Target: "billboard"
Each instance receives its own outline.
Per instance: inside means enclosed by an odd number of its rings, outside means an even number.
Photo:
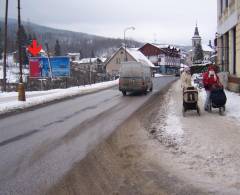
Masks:
[[[49,57],[51,58],[43,57],[33,57],[29,58],[29,62],[30,76],[32,78],[48,78],[65,77],[69,77],[70,75],[70,61],[69,57],[61,56],[59,57]]]

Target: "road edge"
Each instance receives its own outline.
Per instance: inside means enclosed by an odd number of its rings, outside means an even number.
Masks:
[[[8,117],[11,116],[26,112],[31,111],[48,106],[54,104],[59,103],[64,101],[74,99],[83,96],[95,93],[113,88],[117,86],[119,84],[113,84],[115,85],[105,87],[100,89],[96,89],[91,91],[83,92],[80,94],[73,95],[57,99],[53,100],[51,100],[48,102],[43,103],[35,105],[30,106],[26,108],[19,108],[13,109],[4,113],[0,113],[0,119],[3,119]]]

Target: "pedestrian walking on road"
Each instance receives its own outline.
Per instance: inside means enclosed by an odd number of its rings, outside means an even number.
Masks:
[[[210,97],[212,89],[213,90],[218,88],[222,88],[223,87],[216,72],[216,67],[212,66],[209,66],[207,71],[203,74],[203,82],[206,93],[206,98],[204,106],[204,109],[207,111],[209,111]]]
[[[183,90],[183,91],[187,89],[187,88],[192,86],[191,81],[191,75],[190,68],[188,67],[186,67],[181,75],[181,86]]]

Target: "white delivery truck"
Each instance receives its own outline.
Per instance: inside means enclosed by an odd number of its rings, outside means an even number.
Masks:
[[[152,91],[153,87],[152,76],[150,67],[139,62],[131,61],[127,61],[129,62],[123,62],[121,65],[119,83],[119,90],[123,93],[124,97],[127,93],[128,92],[140,92],[146,94],[147,94],[148,91]]]

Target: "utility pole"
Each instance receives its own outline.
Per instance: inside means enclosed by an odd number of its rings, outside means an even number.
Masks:
[[[90,59],[89,63],[90,61],[89,66],[89,82],[91,86],[92,83],[92,71],[91,73],[92,69],[92,57],[90,57]]]
[[[8,27],[8,0],[6,0],[6,4],[5,17],[5,22],[4,37],[4,55],[3,70],[3,91],[7,92],[6,91],[6,66],[7,50],[7,37],[8,29],[7,31]]]
[[[20,75],[19,76],[18,93],[18,100],[21,101],[26,101],[25,93],[24,82],[23,84],[22,69],[22,46],[21,33],[20,31],[21,27],[21,23],[20,8],[21,10],[20,5],[20,0],[18,0],[18,44],[19,60],[19,71]]]
[[[50,58],[49,48],[48,43],[45,43],[46,48],[47,52],[48,60],[49,71],[51,80],[52,81],[53,76],[52,72],[52,68]],[[49,75],[48,74],[48,76],[49,76]]]

